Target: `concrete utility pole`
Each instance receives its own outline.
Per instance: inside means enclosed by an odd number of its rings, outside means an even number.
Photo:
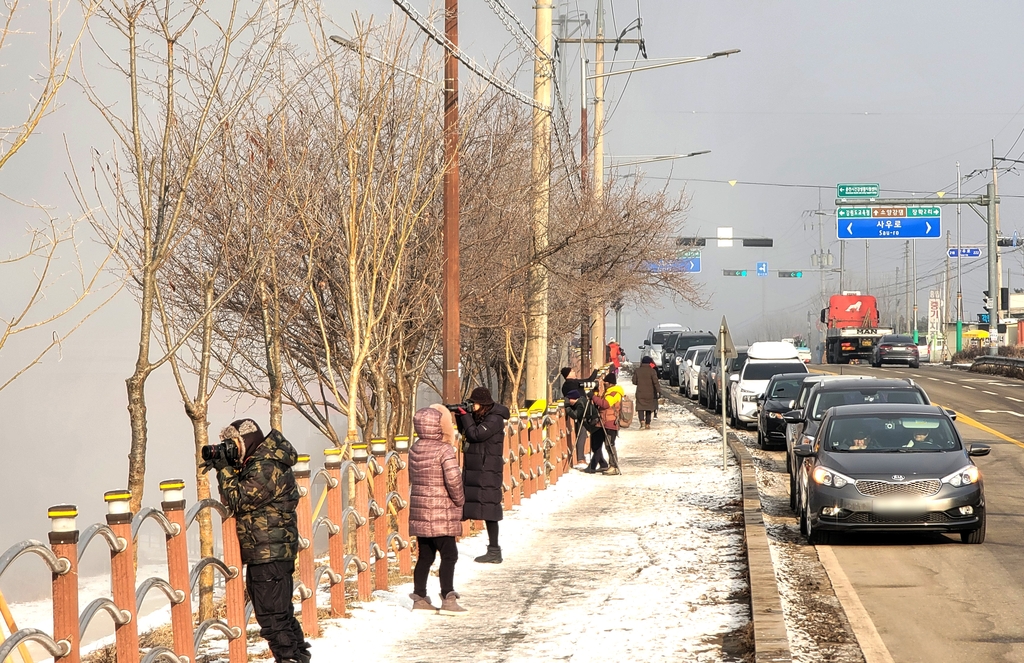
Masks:
[[[532,204],[532,235],[534,260],[528,272],[526,362],[526,404],[548,397],[547,363],[548,317],[548,294],[549,280],[547,268],[536,259],[548,246],[551,146],[551,113],[538,107],[550,108],[553,65],[549,54],[553,53],[552,24],[553,0],[536,0],[536,23],[535,34],[539,47],[535,53],[534,96],[532,152],[532,179],[535,189]]]
[[[458,60],[450,49],[446,49],[444,56],[444,108],[443,131],[445,171],[443,177],[443,240],[445,256],[443,295],[444,312],[442,338],[443,364],[442,395],[445,403],[456,403],[461,401],[461,389],[459,372],[460,358],[460,262],[459,220],[460,202],[459,171]],[[445,0],[445,35],[454,47],[458,47],[458,0]]]
[[[603,208],[604,178],[603,166],[604,162],[604,96],[605,92],[604,59],[605,46],[604,41],[604,0],[598,0],[596,14],[595,72],[594,84],[595,88],[594,109],[594,167],[593,188],[594,212],[600,214]],[[591,311],[590,344],[593,365],[600,365],[605,362],[605,304],[601,302]]]
[[[994,298],[994,312],[997,312],[996,321],[998,326],[998,319],[1004,316],[1005,312],[1002,308],[1002,279],[1001,260],[998,250],[998,241],[995,255],[996,271],[997,279],[996,288],[993,294]],[[998,199],[998,188],[997,165],[994,149],[994,138],[991,142],[992,156],[992,178],[994,197]],[[996,205],[994,218],[995,234],[997,241],[1000,234],[999,208]],[[992,341],[990,335],[990,346]]]
[[[911,313],[910,308],[911,304],[910,291],[911,287],[910,280],[910,243],[908,239],[905,243],[905,262],[904,273],[906,281],[905,292],[905,324],[901,327],[904,333],[910,331],[910,319]]]
[[[992,302],[992,307],[989,312],[989,343],[988,354],[993,356],[998,355],[997,337],[998,333],[998,313],[1000,293],[999,288],[998,245],[998,234],[996,218],[998,208],[995,193],[995,182],[987,184],[987,209],[988,231],[987,235],[988,265],[988,288]]]
[[[913,336],[915,344],[919,344],[918,313],[918,292],[917,273],[916,250],[916,239],[912,241],[912,260],[913,266],[912,279],[914,288],[913,291]]]

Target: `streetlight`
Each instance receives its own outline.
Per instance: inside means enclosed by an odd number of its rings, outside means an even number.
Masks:
[[[595,73],[594,75],[586,76],[586,80],[595,80],[601,77],[607,77],[644,71],[713,59],[720,57],[727,57],[733,54],[739,53],[741,49],[731,49],[729,50],[716,52],[709,55],[672,59],[665,62],[609,72]]]

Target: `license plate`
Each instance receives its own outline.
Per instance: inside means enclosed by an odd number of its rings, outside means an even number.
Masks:
[[[872,345],[872,341],[868,339],[863,339],[860,344],[864,347],[869,347]]]
[[[888,498],[886,499],[875,499],[872,503],[872,509],[874,513],[897,514],[916,513],[924,510],[924,506],[919,500],[898,498]]]

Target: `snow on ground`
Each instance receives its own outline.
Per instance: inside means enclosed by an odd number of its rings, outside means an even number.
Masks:
[[[461,541],[455,584],[471,614],[461,617],[411,615],[410,583],[375,595],[376,600],[354,607],[351,619],[328,621],[323,638],[312,641],[315,660],[406,661],[707,661],[738,660],[750,647],[742,641],[750,618],[739,504],[739,472],[733,463],[722,477],[720,444],[680,407],[671,405],[663,408],[651,431],[628,430],[618,447],[622,476],[571,472],[554,486],[525,501],[502,521],[500,539],[505,560],[501,565],[475,565],[472,557],[484,553],[486,538],[478,535]],[[427,587],[437,603],[438,583],[433,577]]]

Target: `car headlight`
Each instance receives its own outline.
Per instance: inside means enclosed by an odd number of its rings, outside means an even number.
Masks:
[[[942,483],[946,483],[956,487],[977,483],[980,479],[980,471],[977,466],[970,465],[959,470],[941,479]]]
[[[675,362],[677,365],[681,364],[682,358],[678,356],[676,357],[675,358]]]
[[[742,402],[756,402],[757,398],[758,398],[758,394],[754,393],[742,393]]]
[[[836,488],[841,488],[848,484],[854,483],[854,480],[839,473],[819,465],[813,470],[812,477],[815,482],[821,485],[832,486]]]
[[[769,418],[776,419],[784,419],[784,417],[782,413],[778,412],[768,412],[767,415]]]

